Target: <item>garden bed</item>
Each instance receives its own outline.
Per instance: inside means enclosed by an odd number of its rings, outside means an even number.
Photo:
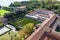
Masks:
[[[27,24],[28,23],[33,23],[34,25],[34,26],[39,23],[42,23],[38,21],[31,18],[28,18],[24,17],[18,20],[14,21],[10,20],[12,21],[8,21],[8,23],[15,26],[15,28],[21,27]]]
[[[24,18],[19,19],[15,21],[11,20],[12,21],[8,21],[9,24],[14,26],[16,29],[17,31],[18,29],[18,35],[21,35],[19,37],[22,38],[26,38],[28,36],[34,31],[34,26],[35,28],[36,24],[41,23],[43,23],[39,21],[32,18],[22,17]],[[21,34],[21,33],[22,33],[23,34]],[[25,36],[26,36],[26,37],[25,37]]]

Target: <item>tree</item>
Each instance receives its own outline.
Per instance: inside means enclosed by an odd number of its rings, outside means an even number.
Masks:
[[[36,9],[40,7],[40,3],[37,1],[31,1],[31,3],[30,4],[26,6],[26,10],[29,11],[34,11],[34,9]]]
[[[20,6],[26,6],[30,4],[32,2],[30,1],[22,1],[21,3],[20,1]]]
[[[22,30],[19,31],[20,38],[24,38],[29,35],[33,32],[34,24],[33,23],[29,23],[27,24],[24,26],[23,26]]]
[[[10,7],[14,7],[16,6],[12,3],[8,6]]]
[[[29,34],[33,31],[34,25],[33,23],[30,23],[26,24],[24,27],[23,25],[23,30],[24,28],[27,32],[25,33]]]
[[[8,7],[2,7],[3,10],[12,11],[15,9]]]
[[[9,6],[11,7],[15,7],[20,6],[20,2],[16,1],[15,2],[10,4]]]
[[[22,17],[25,16],[26,12],[27,13],[25,9],[24,10],[19,9],[15,10],[16,14],[16,16],[20,17],[18,16]]]
[[[15,13],[13,12],[9,12],[11,13],[6,14],[8,13],[5,13],[4,18],[8,18],[6,19],[11,20],[15,18],[14,15],[15,17]]]

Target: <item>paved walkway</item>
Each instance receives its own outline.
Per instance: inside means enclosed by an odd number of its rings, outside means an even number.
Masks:
[[[15,31],[16,30],[14,26],[8,24],[8,25],[5,26],[11,29],[13,30],[11,31]]]
[[[8,32],[9,30],[10,32],[10,29],[4,26],[4,28],[3,26],[0,30],[0,36]]]

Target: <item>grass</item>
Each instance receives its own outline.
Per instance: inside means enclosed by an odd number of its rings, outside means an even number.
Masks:
[[[0,10],[0,17],[3,17],[5,14],[6,12],[8,15],[9,11],[4,10]]]

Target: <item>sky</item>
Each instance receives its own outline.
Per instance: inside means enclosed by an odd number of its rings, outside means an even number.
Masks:
[[[11,4],[11,2],[17,1],[21,2],[22,1],[29,1],[27,0],[0,0],[0,5],[3,6],[7,6]]]
[[[21,2],[22,1],[29,1],[27,0],[0,0],[0,5],[3,6],[7,6],[11,4],[11,2],[17,1]],[[60,0],[57,0],[59,1],[60,1]]]

